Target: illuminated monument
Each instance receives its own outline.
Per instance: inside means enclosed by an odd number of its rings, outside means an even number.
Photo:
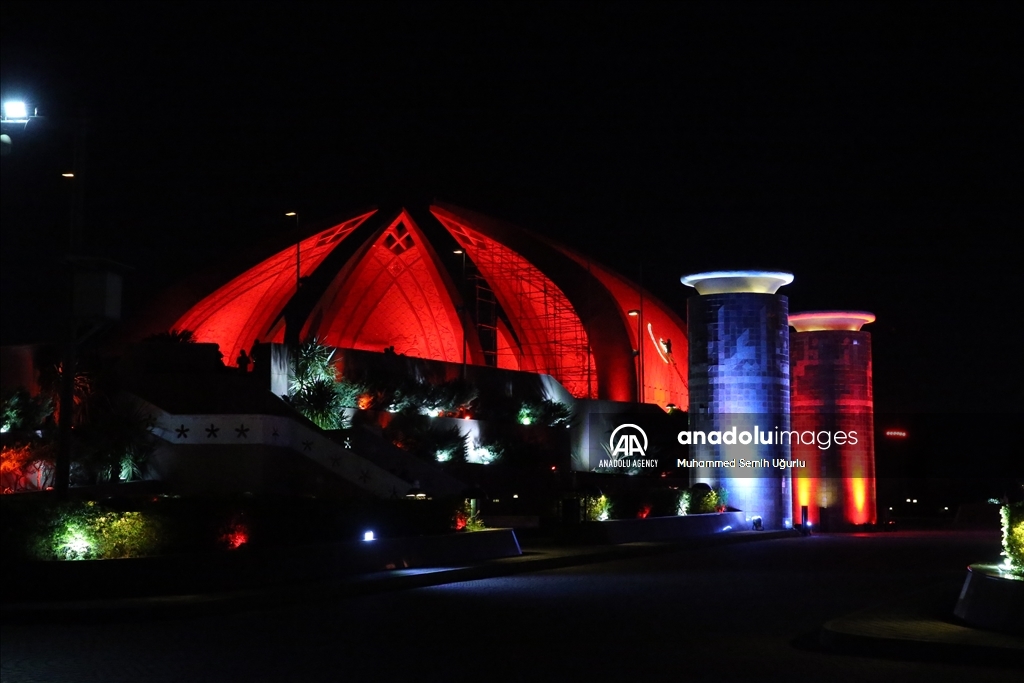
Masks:
[[[790,273],[751,271],[721,271],[684,276],[680,281],[698,291],[688,299],[690,432],[724,432],[736,427],[739,432],[789,430],[790,413],[790,363],[787,298],[776,291],[794,279]],[[782,528],[791,522],[792,486],[790,470],[769,465],[740,469],[732,467],[699,467],[691,471],[692,480],[727,489],[729,506],[745,511],[750,519],[760,515],[765,528]],[[708,461],[755,461],[790,460],[790,446],[775,439],[772,444],[754,443],[719,444],[704,442],[691,445],[690,459]]]
[[[311,337],[338,348],[392,353],[424,359],[551,375],[575,398],[636,401],[684,407],[688,404],[685,324],[668,308],[626,278],[572,250],[539,235],[452,205],[436,204],[424,212],[368,210],[290,243],[236,256],[233,262],[192,278],[165,294],[130,335],[136,339],[170,329],[191,329],[199,342],[216,343],[229,366],[256,341],[294,344]],[[428,232],[449,245],[440,254],[428,237]]]
[[[794,430],[827,431],[834,435],[843,434],[842,441],[824,451],[815,445],[793,445],[793,457],[807,461],[807,470],[796,475],[794,483],[794,519],[801,519],[802,508],[806,507],[811,523],[826,530],[841,530],[855,525],[872,524],[877,522],[874,456],[871,334],[860,327],[875,320],[872,313],[845,311],[823,311],[796,314],[789,316],[789,323],[797,332],[790,337],[792,378],[791,412]]]

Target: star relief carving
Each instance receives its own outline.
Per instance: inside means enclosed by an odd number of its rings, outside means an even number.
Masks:
[[[210,427],[205,429],[208,438],[218,438],[218,433],[220,428],[211,423]]]
[[[177,438],[181,438],[186,439],[188,438],[188,432],[191,430],[183,424],[182,424],[175,430],[177,434]]]
[[[243,424],[236,428],[235,429],[238,438],[247,438],[247,433],[251,429]]]

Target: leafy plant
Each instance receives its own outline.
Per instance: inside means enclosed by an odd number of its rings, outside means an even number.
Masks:
[[[587,521],[605,521],[611,518],[611,512],[612,508],[611,503],[607,496],[602,494],[598,496],[588,496],[583,499],[584,516]]]
[[[50,523],[51,533],[37,544],[38,559],[78,560],[91,559],[118,559],[155,554],[159,547],[160,523],[154,516],[139,512],[125,512],[109,510],[93,501],[62,504],[54,508]]]
[[[313,338],[300,345],[296,353],[296,371],[290,388],[292,394],[297,394],[304,389],[315,383],[329,382],[334,383],[336,379],[336,372],[332,362],[335,349],[324,344],[317,339]]]
[[[7,432],[11,430],[31,430],[40,427],[48,416],[53,413],[53,401],[50,397],[40,394],[33,397],[25,388],[20,388],[6,393],[2,400],[2,417],[0,417],[0,432]]]
[[[141,477],[148,457],[155,449],[156,443],[152,433],[156,420],[140,403],[123,394],[111,399],[96,400],[89,422],[81,428],[84,455],[79,460],[89,470],[96,481],[129,481]]]
[[[164,332],[157,333],[143,339],[144,343],[166,344],[173,345],[198,343],[194,331],[185,329],[180,330],[176,329],[172,329]]]
[[[692,488],[680,496],[681,503],[685,496],[687,503],[685,514],[702,514],[725,511],[729,493],[724,488],[712,489],[706,484],[694,484]]]
[[[365,385],[343,378],[336,383],[336,390],[340,398],[342,406],[348,408],[360,408],[360,399],[365,393],[367,389]]]
[[[690,490],[681,490],[678,495],[677,504],[677,515],[682,516],[689,514],[691,503],[691,494]]]
[[[3,494],[29,490],[43,490],[53,485],[54,473],[54,444],[46,441],[35,441],[30,443],[5,446],[0,451],[0,480]]]
[[[343,429],[348,427],[348,421],[344,415],[345,403],[344,395],[338,390],[337,383],[333,379],[320,378],[301,385],[292,396],[292,403],[297,410],[322,429],[329,430]]]
[[[498,440],[484,441],[475,438],[467,449],[466,456],[466,461],[473,464],[479,464],[488,465],[494,463],[503,458],[506,452],[505,444]]]
[[[432,452],[437,462],[466,462],[466,438],[457,425],[446,427],[438,427],[431,425],[427,429],[425,442],[427,449]]]
[[[536,402],[526,402],[522,404],[517,415],[517,422],[524,425],[540,425],[549,427],[564,426],[570,425],[573,419],[573,411],[567,406],[559,402],[544,399]]]
[[[74,424],[79,425],[87,420],[90,401],[95,389],[95,380],[91,373],[84,371],[80,367],[76,370],[73,380],[73,400],[72,404]],[[59,423],[61,407],[60,400],[63,377],[63,365],[60,361],[50,365],[41,367],[39,381],[45,395],[54,409],[53,416],[55,423]]]
[[[486,527],[480,518],[479,511],[476,510],[470,499],[465,499],[462,504],[456,511],[453,517],[453,527],[458,531],[464,530],[470,532],[484,530]]]
[[[1024,502],[1001,506],[1002,551],[1004,567],[1016,574],[1024,575]]]

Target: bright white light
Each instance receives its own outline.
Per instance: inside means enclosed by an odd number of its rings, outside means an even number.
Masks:
[[[906,499],[906,502],[909,503],[911,502],[911,499],[907,498],[909,499]]]
[[[693,287],[702,295],[725,293],[762,293],[775,294],[780,287],[791,283],[794,279],[792,273],[773,271],[719,271],[699,273],[681,277],[682,284]]]
[[[519,498],[518,494],[513,494],[513,499],[517,499]]]
[[[11,119],[27,119],[28,117],[26,104],[22,101],[11,101],[3,103],[4,117]]]
[[[949,509],[947,505],[946,507],[945,505],[944,510],[948,511]]]
[[[918,501],[917,499],[913,499],[912,502],[916,504]]]
[[[522,425],[527,426],[531,424],[532,422],[532,418],[528,416],[524,416],[520,421]]]
[[[0,425],[0,433],[6,433],[9,431],[10,427],[9,423],[5,423],[2,425]]]
[[[375,540],[375,536],[373,531],[366,531],[363,536],[363,540],[366,541],[373,541]]]

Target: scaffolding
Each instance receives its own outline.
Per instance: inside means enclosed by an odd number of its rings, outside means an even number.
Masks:
[[[517,338],[521,369],[528,371],[551,374],[576,398],[596,398],[597,390],[592,354],[586,331],[580,318],[564,293],[537,268],[516,252],[461,225],[449,225],[451,231],[472,261],[479,275],[476,279],[476,321],[487,365],[496,364],[498,308],[503,312]]]
[[[498,305],[493,291],[487,281],[478,271],[470,276],[475,286],[475,321],[484,359],[484,364],[490,367],[497,367],[498,339],[497,323],[498,317]]]

